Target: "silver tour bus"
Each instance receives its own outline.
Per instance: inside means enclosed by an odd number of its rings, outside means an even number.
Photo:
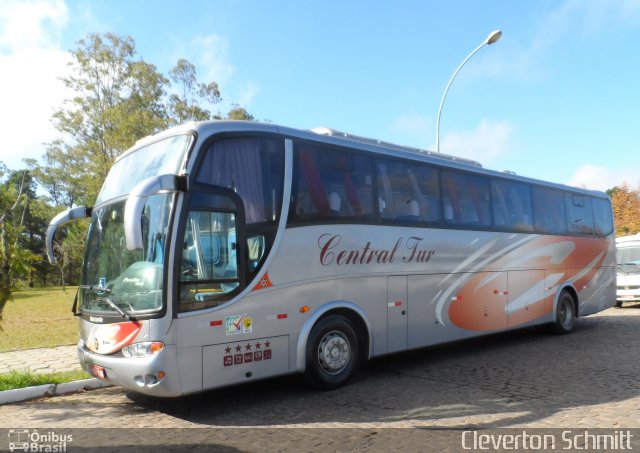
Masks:
[[[57,227],[76,218],[90,217],[75,314],[79,317],[80,338],[77,350],[81,366],[99,379],[150,395],[173,397],[278,375],[302,373],[318,388],[334,388],[347,382],[363,360],[382,355],[544,323],[560,334],[571,331],[577,318],[614,306],[616,299],[615,247],[611,206],[608,195],[484,169],[476,162],[323,129],[304,131],[260,123],[215,121],[187,124],[142,140],[116,160],[93,207],[74,207],[53,218],[47,232],[48,259],[54,260],[52,243]]]

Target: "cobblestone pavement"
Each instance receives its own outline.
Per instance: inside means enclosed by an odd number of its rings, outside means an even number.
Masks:
[[[424,447],[428,441],[430,450],[438,444],[438,434],[474,430],[506,428],[624,429],[640,427],[640,305],[607,311],[579,320],[573,333],[561,336],[547,334],[542,328],[524,330],[391,356],[371,361],[350,385],[334,391],[320,392],[309,389],[300,377],[294,376],[212,391],[179,399],[156,399],[114,388],[0,407],[0,428],[164,428],[148,442],[157,442],[165,436],[170,436],[162,445],[175,445],[172,440],[203,435],[224,451],[313,450],[322,445],[322,451],[377,450]],[[146,430],[131,430],[113,438],[128,441]],[[215,428],[203,430],[172,430],[168,428]]]
[[[13,370],[22,371],[30,371],[36,373],[48,373],[79,370],[81,369],[77,357],[75,344],[70,346],[60,346],[52,348],[37,348],[19,351],[15,351],[0,353],[0,374],[9,372]]]

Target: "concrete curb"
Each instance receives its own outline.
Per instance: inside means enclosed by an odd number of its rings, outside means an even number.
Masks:
[[[0,392],[0,405],[17,402],[48,396],[55,396],[64,394],[77,392],[83,390],[88,390],[111,386],[112,384],[94,378],[58,384],[47,384],[38,386],[9,390]]]

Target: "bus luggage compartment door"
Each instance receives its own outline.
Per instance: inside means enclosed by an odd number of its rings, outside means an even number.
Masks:
[[[287,374],[289,370],[289,335],[264,338],[252,339],[243,338],[241,334],[229,338],[235,341],[203,347],[203,388],[205,389],[240,383],[273,376]]]
[[[408,346],[408,311],[407,280],[407,276],[389,276],[388,281],[387,314],[387,341],[389,353],[399,351],[407,350]]]

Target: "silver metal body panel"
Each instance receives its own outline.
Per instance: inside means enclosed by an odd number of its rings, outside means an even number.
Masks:
[[[178,372],[178,365],[175,345],[166,345],[163,350],[156,354],[150,356],[138,358],[127,358],[119,356],[112,356],[98,355],[87,350],[81,342],[77,349],[79,361],[83,369],[93,375],[92,365],[98,365],[105,369],[106,377],[105,381],[142,393],[155,396],[168,397],[182,396],[183,392]],[[148,377],[161,371],[167,374],[158,383],[152,383]]]

